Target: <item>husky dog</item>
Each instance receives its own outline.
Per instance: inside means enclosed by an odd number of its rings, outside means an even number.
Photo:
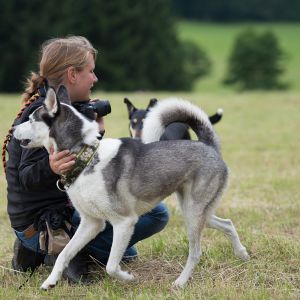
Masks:
[[[128,113],[129,123],[129,130],[131,137],[139,139],[142,135],[143,123],[146,116],[150,109],[155,106],[159,101],[155,98],[150,99],[149,103],[146,109],[140,109],[136,108],[128,98],[124,98],[124,103],[126,104]],[[160,138],[160,140],[181,140],[179,139],[190,140],[191,138],[188,129],[189,129],[188,125],[183,123],[178,122],[174,122],[167,126],[163,134]],[[211,124],[215,124],[219,122],[222,118],[223,114],[223,111],[220,107],[215,114],[209,117]]]
[[[85,245],[104,229],[106,219],[112,224],[114,233],[112,246],[106,269],[109,275],[123,281],[133,281],[134,276],[121,269],[120,262],[132,235],[139,216],[149,211],[163,199],[175,192],[179,201],[186,224],[189,242],[189,255],[183,271],[173,284],[181,288],[188,281],[201,256],[200,238],[205,225],[222,231],[230,237],[236,256],[244,260],[249,259],[248,253],[240,241],[237,233],[231,221],[219,218],[212,214],[227,184],[228,178],[228,169],[221,156],[218,139],[207,116],[200,108],[186,101],[174,99],[159,102],[147,116],[144,125],[142,141],[129,138],[96,140],[99,135],[97,122],[87,119],[72,107],[67,95],[66,89],[62,86],[56,95],[54,89],[49,89],[43,106],[36,109],[30,116],[29,121],[15,127],[14,135],[25,148],[44,146],[48,149],[53,146],[56,151],[68,149],[78,154],[83,147],[91,147],[92,153],[86,166],[74,181],[65,185],[66,190],[74,206],[81,216],[81,222],[74,236],[59,255],[51,273],[40,288],[47,289],[55,286],[69,262]],[[199,141],[179,140],[157,142],[167,125],[175,121],[187,123],[197,134]]]

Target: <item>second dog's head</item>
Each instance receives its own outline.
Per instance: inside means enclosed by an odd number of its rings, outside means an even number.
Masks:
[[[150,100],[148,105],[146,109],[138,109],[132,104],[128,98],[124,98],[124,102],[127,106],[129,121],[129,129],[131,137],[140,139],[141,137],[142,130],[143,126],[143,122],[150,108],[154,106],[157,102],[158,100],[154,98]]]

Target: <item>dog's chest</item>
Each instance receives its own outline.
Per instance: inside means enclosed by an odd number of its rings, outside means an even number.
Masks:
[[[112,204],[106,188],[106,184],[103,177],[102,170],[107,166],[117,153],[121,143],[120,140],[105,139],[101,141],[97,154],[98,157],[93,166],[88,172],[83,171],[71,186],[68,191],[68,194],[72,203],[82,216],[82,214],[91,216],[95,218],[100,218],[110,220],[115,214],[112,208]]]
[[[82,215],[86,215],[91,216],[98,219],[103,219],[107,220],[111,218],[112,212],[110,200],[108,196],[104,186],[100,186],[90,185],[91,186],[81,184],[79,182],[69,187],[68,194],[73,205],[78,212]]]

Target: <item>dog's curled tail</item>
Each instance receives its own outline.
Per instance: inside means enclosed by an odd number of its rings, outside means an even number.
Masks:
[[[172,98],[161,101],[159,101],[157,105],[153,107],[147,115],[143,125],[142,140],[144,143],[148,143],[158,141],[168,125],[174,122],[180,122],[188,124],[198,137],[198,140],[214,148],[218,152],[220,152],[219,147],[219,142],[217,137],[206,113],[197,106],[185,100]]]

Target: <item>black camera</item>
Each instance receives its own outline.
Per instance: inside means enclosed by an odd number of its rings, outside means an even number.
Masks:
[[[100,117],[106,116],[107,114],[111,113],[111,106],[109,101],[107,100],[91,100],[93,101],[83,102],[73,102],[72,105],[81,113],[87,117],[93,120],[95,119],[95,113]]]

